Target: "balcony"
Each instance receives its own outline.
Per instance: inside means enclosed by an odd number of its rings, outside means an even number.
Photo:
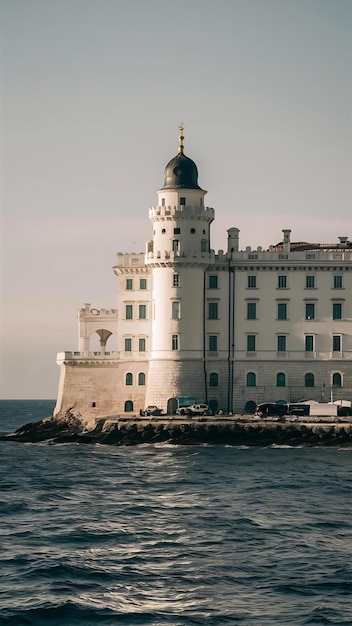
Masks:
[[[64,352],[57,353],[57,361],[58,363],[70,361],[115,361],[120,359],[120,353],[116,351],[101,353],[97,351],[93,352],[66,351]]]

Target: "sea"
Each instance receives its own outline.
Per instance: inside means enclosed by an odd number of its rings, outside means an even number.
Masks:
[[[0,624],[15,626],[98,626],[217,626],[352,625],[352,448],[189,446],[150,444],[124,447],[84,444],[23,443],[2,441],[0,445]],[[9,433],[25,423],[37,421],[52,414],[55,400],[2,400],[0,404],[0,433]]]

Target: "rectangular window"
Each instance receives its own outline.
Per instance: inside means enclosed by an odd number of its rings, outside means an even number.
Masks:
[[[341,350],[341,336],[339,335],[333,335],[333,351],[336,352],[340,352]]]
[[[258,278],[254,275],[249,275],[247,278],[247,287],[250,288],[256,288],[256,278]]]
[[[279,275],[278,278],[278,288],[281,289],[285,289],[287,286],[287,279],[286,275]]]
[[[333,319],[342,319],[342,304],[340,303],[333,303]]]
[[[208,315],[209,319],[218,319],[218,303],[209,302],[209,308]]]
[[[126,305],[125,314],[126,312],[126,321],[127,319],[129,320],[133,319],[133,306],[131,304],[127,304],[129,305]]]
[[[286,336],[278,336],[277,339],[277,350],[281,352],[284,351],[286,351]]]
[[[162,198],[162,206],[165,206],[165,198]]]
[[[248,302],[247,305],[247,319],[256,319],[256,303],[250,302]]]
[[[126,290],[132,290],[133,288],[133,279],[131,278],[127,278],[126,281]]]
[[[315,288],[315,276],[311,275],[307,275],[306,278],[306,287],[307,289],[311,289]]]
[[[179,274],[173,274],[173,287],[179,287]]]
[[[180,227],[176,227],[173,232],[175,233],[173,234],[180,234],[181,232],[181,231]]]
[[[315,304],[313,303],[306,303],[305,312],[305,317],[307,320],[311,320],[315,319]]]
[[[180,197],[180,204],[181,206],[185,206],[186,204],[186,198],[184,197]]]
[[[181,302],[176,301],[172,302],[172,319],[180,319],[180,303]]]
[[[140,281],[140,290],[146,290],[147,288],[147,280],[145,278],[141,278]]]
[[[314,348],[314,336],[312,335],[306,335],[305,338],[305,351],[308,352],[313,352]]]
[[[179,250],[179,240],[174,239],[172,242],[172,248],[173,252],[178,252]]]
[[[217,346],[218,337],[210,335],[209,338],[209,351],[216,352],[217,352],[218,347]]]
[[[247,335],[247,350],[248,352],[255,351],[256,349],[256,335]]]
[[[335,275],[333,278],[333,285],[334,289],[341,289],[342,287],[342,275]]]
[[[218,287],[218,276],[216,275],[210,275],[209,278],[209,288],[212,289],[217,289]]]
[[[146,319],[146,305],[144,304],[140,304],[139,307],[139,319]]]
[[[208,242],[206,240],[202,240],[201,243],[201,252],[207,252],[208,250]]]
[[[130,352],[132,349],[132,339],[130,338],[125,338],[125,352]]]
[[[172,350],[174,351],[179,349],[179,339],[177,334],[173,334],[175,335],[172,335]]]
[[[277,319],[280,320],[286,320],[287,318],[287,303],[278,303],[277,310]]]
[[[146,346],[146,342],[145,338],[139,338],[139,352],[145,352]]]

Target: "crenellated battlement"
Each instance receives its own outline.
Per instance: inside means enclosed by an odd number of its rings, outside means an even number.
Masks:
[[[78,316],[79,320],[90,318],[95,319],[99,317],[102,318],[117,319],[118,315],[117,309],[107,309],[101,308],[103,309],[91,308],[90,303],[85,303],[84,308],[79,309]]]
[[[211,207],[207,207],[191,205],[179,205],[177,206],[154,206],[149,209],[149,219],[153,221],[164,220],[175,218],[179,219],[183,217],[198,219],[201,218],[211,222],[215,217],[215,210]]]

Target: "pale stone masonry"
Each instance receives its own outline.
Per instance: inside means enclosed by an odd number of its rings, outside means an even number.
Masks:
[[[352,245],[347,236],[336,237],[336,242],[327,244],[291,241],[291,229],[284,229],[280,242],[266,250],[261,247],[240,249],[239,229],[231,227],[227,232],[227,250],[211,250],[210,229],[215,216],[214,209],[204,206],[205,191],[199,187],[197,166],[184,154],[182,134],[178,154],[165,167],[163,187],[157,192],[158,204],[148,210],[154,233],[144,253],[118,253],[114,271],[117,277],[117,308],[104,309],[85,304],[79,312],[79,343],[77,352],[59,353],[57,359],[61,372],[55,415],[70,410],[87,418],[124,414],[137,414],[148,404],[158,405],[165,413],[174,414],[180,398],[188,397],[209,404],[214,412],[252,413],[257,403],[283,400],[295,402],[305,399],[321,401],[352,400]],[[93,349],[93,336],[98,338]]]

